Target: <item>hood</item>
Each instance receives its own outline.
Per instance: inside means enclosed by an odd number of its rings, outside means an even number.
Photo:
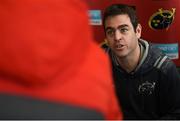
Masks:
[[[33,85],[46,84],[53,78],[57,75],[61,75],[62,79],[68,70],[68,74],[77,72],[74,68],[86,58],[85,56],[90,49],[92,44],[92,35],[90,29],[91,29],[88,25],[88,17],[84,15],[88,13],[86,13],[86,6],[80,2],[76,0],[14,0],[16,1],[8,0],[1,0],[0,3],[0,45],[0,76],[3,78],[13,79],[13,81],[17,81],[24,84],[29,85]]]
[[[139,43],[141,47],[141,53],[142,55],[141,60],[139,64],[136,69],[137,73],[144,73],[152,69],[153,68],[155,63],[159,57],[164,56],[164,54],[157,48],[151,43],[149,43],[146,41],[142,39],[141,40],[140,38]]]
[[[91,29],[89,25],[87,7],[81,0],[0,0],[0,69],[0,93],[8,93],[12,95],[19,95],[27,97],[31,97],[43,100],[57,102],[63,102],[67,104],[82,106],[88,108],[94,109],[103,113],[104,116],[108,119],[120,119],[121,115],[119,112],[119,107],[115,95],[110,68],[110,63],[107,56],[93,40]]]

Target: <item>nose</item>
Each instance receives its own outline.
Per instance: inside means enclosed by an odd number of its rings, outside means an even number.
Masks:
[[[121,34],[119,30],[117,28],[114,33],[114,40],[117,41],[121,40],[122,35]]]

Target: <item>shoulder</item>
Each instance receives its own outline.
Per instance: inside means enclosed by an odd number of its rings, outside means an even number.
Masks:
[[[156,44],[150,43],[149,44],[149,54],[150,52],[151,56],[155,56],[156,57],[155,60],[154,67],[158,68],[159,69],[165,69],[166,71],[166,69],[171,67],[174,66],[175,68],[175,65],[171,59],[156,46]]]
[[[163,75],[169,79],[172,78],[170,79],[177,78],[175,79],[180,79],[180,76],[175,64],[172,60],[165,55],[164,56],[160,56],[156,61],[154,65],[154,67],[160,71]]]
[[[175,71],[178,75],[177,71],[178,73],[178,71],[175,64],[172,60],[167,57],[166,59],[165,57],[161,59],[162,61],[162,65],[161,63],[160,69],[164,71],[162,72],[169,74],[167,73],[171,73]],[[164,59],[164,60],[163,61],[163,59]]]
[[[154,58],[154,62],[153,66],[158,69],[162,71],[162,72],[166,74],[170,72],[172,72],[172,70],[177,70],[176,67],[176,66],[172,60],[164,53],[158,48],[157,48],[156,44],[152,43],[149,43],[149,53],[151,56],[153,60]]]

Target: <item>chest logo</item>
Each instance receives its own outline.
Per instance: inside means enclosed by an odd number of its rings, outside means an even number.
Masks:
[[[153,82],[149,82],[147,81],[145,82],[140,85],[139,84],[138,90],[140,94],[145,95],[151,95],[153,92],[155,88],[155,84],[157,83]]]

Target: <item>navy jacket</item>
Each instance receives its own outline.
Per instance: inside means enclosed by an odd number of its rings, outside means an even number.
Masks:
[[[109,55],[111,59],[113,68],[113,75],[115,83],[116,92],[121,106],[124,114],[124,119],[180,119],[180,76],[178,72],[174,63],[164,54],[160,50],[156,48],[151,44],[144,40],[139,40],[139,45],[143,51],[141,60],[139,64],[133,72],[128,73],[124,70],[118,65],[116,63],[115,56],[111,50],[108,46],[104,46],[105,50]]]

